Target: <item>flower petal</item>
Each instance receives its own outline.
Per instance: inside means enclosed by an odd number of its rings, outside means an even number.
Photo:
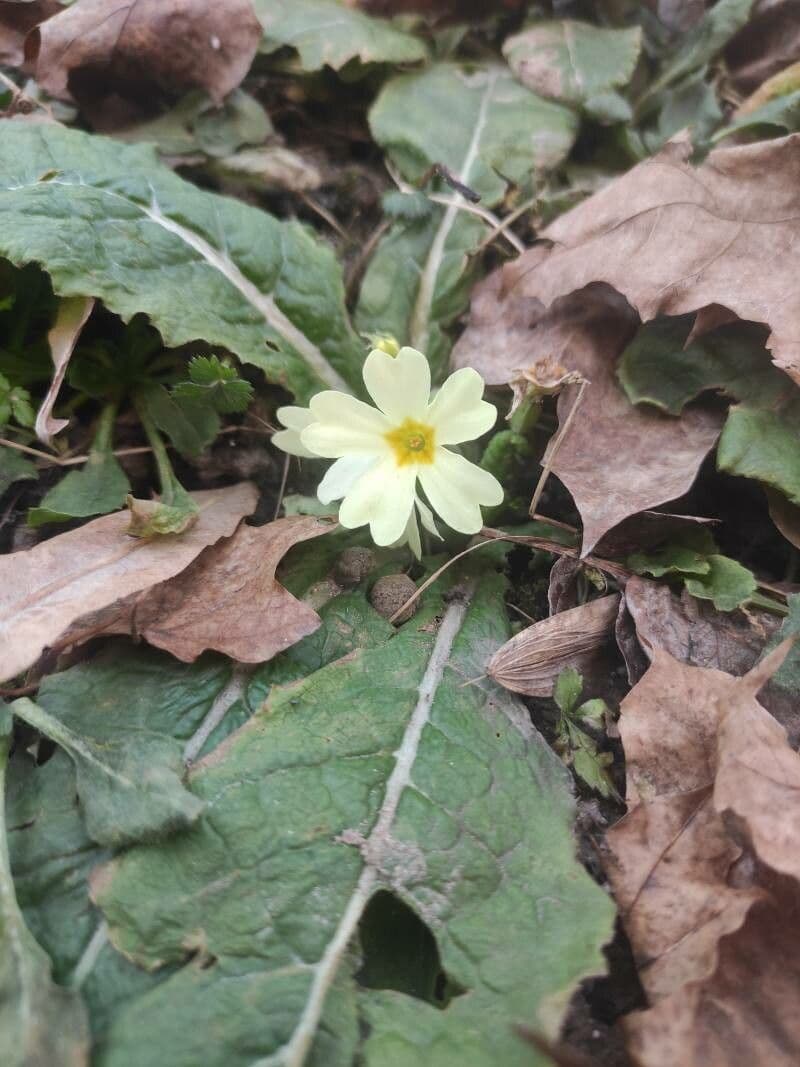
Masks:
[[[408,544],[412,552],[417,559],[421,559],[422,548],[419,529],[415,512],[412,508],[404,533],[401,537],[392,547],[399,547]]]
[[[495,477],[459,455],[437,447],[434,463],[428,466],[421,466],[418,471],[420,482],[430,504],[447,525],[460,532],[467,534],[477,533],[482,525],[480,506],[494,506],[503,500],[503,489]]]
[[[442,540],[442,536],[439,532],[435,522],[433,513],[423,501],[417,496],[415,499],[416,507],[419,513],[422,524],[426,530],[440,540]]]
[[[272,435],[273,444],[288,454],[308,458],[319,458],[302,444],[300,435],[302,430],[313,421],[313,417],[309,409],[293,406],[285,406],[278,409],[276,413],[277,418],[286,429],[281,430]]]
[[[340,508],[339,521],[345,527],[351,529],[369,523],[371,535],[375,543],[380,546],[387,546],[398,540],[405,530],[414,502],[414,489],[417,469],[413,466],[399,467],[391,460],[384,460],[371,468],[358,479],[346,496]]]
[[[318,499],[324,504],[328,504],[345,496],[350,490],[358,479],[378,461],[377,456],[363,455],[350,455],[336,460],[329,468],[319,485],[317,491]]]
[[[376,348],[368,355],[363,368],[363,378],[368,391],[379,408],[394,422],[401,422],[406,418],[421,418],[427,409],[430,391],[430,369],[426,356],[412,348],[404,347],[393,357]]]
[[[302,444],[317,455],[327,458],[338,458],[350,454],[366,454],[379,455],[387,452],[389,448],[384,436],[391,427],[385,416],[367,404],[346,394],[334,391],[324,391],[314,396],[309,404],[314,421],[304,429],[301,436]]]
[[[471,368],[462,368],[451,375],[444,383],[428,409],[426,421],[435,428],[437,444],[455,444],[475,439],[490,429],[496,420],[497,412],[494,406],[482,400],[484,382],[479,373]]]

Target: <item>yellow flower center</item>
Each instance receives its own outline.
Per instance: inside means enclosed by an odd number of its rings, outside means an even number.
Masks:
[[[410,464],[432,464],[434,460],[435,442],[435,432],[433,427],[421,423],[411,418],[406,418],[399,426],[384,435],[393,450],[398,466],[402,466]]]

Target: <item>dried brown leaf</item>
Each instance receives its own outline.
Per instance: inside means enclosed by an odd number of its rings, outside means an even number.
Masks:
[[[469,327],[454,350],[455,366],[473,366],[492,384],[511,381],[515,368],[527,361],[550,357],[588,380],[579,411],[562,439],[552,461],[552,470],[571,492],[584,523],[582,554],[589,553],[604,534],[629,516],[682,495],[690,487],[703,460],[716,441],[722,425],[722,413],[693,406],[676,419],[649,406],[632,407],[616,379],[615,362],[634,332],[636,320],[623,300],[604,286],[593,286],[556,304],[543,316],[540,302],[515,286],[504,299],[500,291],[503,275],[495,273],[480,286],[473,298]],[[558,403],[559,422],[564,425],[581,387],[569,386],[561,393]]]
[[[583,568],[581,561],[571,556],[561,556],[554,563],[550,572],[548,591],[548,605],[551,616],[575,607],[577,603],[577,579]]]
[[[653,1008],[626,1020],[635,1062],[643,1067],[729,1067],[734,1063],[794,1064],[800,1052],[800,1029],[794,1024],[796,996],[785,997],[771,938],[760,941],[752,934],[783,911],[785,923],[797,925],[800,902],[800,759],[790,748],[784,732],[755,697],[783,660],[791,643],[787,640],[741,679],[720,671],[683,665],[661,649],[654,652],[650,670],[622,703],[619,727],[626,755],[629,814],[608,832],[608,873]],[[774,999],[763,998],[759,980],[742,988],[741,977],[766,974],[777,991]],[[739,1011],[743,997],[759,999],[759,1011]],[[771,1043],[779,1031],[788,1039],[778,1053]],[[729,1056],[738,1047],[747,1052],[744,1059]]]
[[[263,32],[249,0],[125,0],[80,0],[31,32],[26,43],[26,56],[35,63],[38,85],[54,97],[63,98],[73,97],[80,103],[96,108],[99,98],[112,96],[138,102],[157,91],[173,94],[198,87],[205,90],[218,105],[228,93],[237,87],[249,70]]]
[[[558,674],[566,667],[574,667],[582,673],[591,673],[596,667],[612,634],[619,602],[619,594],[596,599],[538,622],[517,634],[497,650],[488,663],[487,674],[504,687],[512,691],[534,696],[550,697]]]
[[[68,425],[68,420],[53,418],[52,412],[58,393],[63,382],[70,359],[81,332],[94,306],[94,298],[76,297],[67,297],[60,301],[56,319],[48,335],[54,371],[53,377],[36,416],[35,431],[40,441],[49,445],[54,436]]]
[[[106,634],[123,633],[139,637],[189,663],[208,650],[217,650],[242,663],[263,663],[317,629],[321,619],[311,607],[293,597],[275,578],[276,566],[294,544],[322,535],[335,527],[330,521],[308,516],[293,516],[258,527],[241,525],[232,535],[207,548],[180,574],[80,621],[80,630]],[[66,643],[78,636],[75,628],[61,639]]]
[[[20,67],[24,61],[24,44],[26,36],[34,27],[62,10],[62,5],[55,0],[30,0],[30,2],[19,2],[19,0],[3,0],[0,4],[0,62],[3,66]]]
[[[121,512],[105,516],[25,550],[0,557],[0,681],[12,678],[34,663],[46,648],[53,645],[77,620],[182,572],[209,545],[232,534],[243,517],[255,509],[258,493],[251,483],[243,483],[227,488],[194,494],[200,509],[198,520],[185,534],[148,541],[127,536],[128,513]]]
[[[769,78],[800,58],[800,0],[760,0],[754,7],[753,15],[747,23],[730,41],[724,53],[726,68],[737,91],[744,95],[751,93]]]
[[[687,163],[692,146],[686,141],[668,143],[658,155],[644,161],[559,218],[544,231],[552,246],[537,246],[504,268],[504,287],[546,305],[593,282],[605,282],[627,298],[645,322],[661,315],[679,315],[717,304],[734,312],[739,318],[767,324],[772,331],[767,343],[775,363],[800,383],[800,346],[795,325],[800,315],[800,293],[795,283],[800,267],[800,215],[797,209],[797,190],[800,167],[800,134],[749,145],[718,149],[698,168]]]
[[[768,641],[779,628],[780,620],[771,613],[752,610],[746,612],[718,612],[710,603],[699,601],[684,591],[678,597],[664,584],[635,576],[626,583],[625,595],[626,607],[633,621],[639,645],[650,660],[659,648],[689,666],[714,668],[736,676],[744,675],[755,666]],[[791,694],[770,681],[761,693],[760,701],[787,731],[793,748],[800,744],[800,709]]]

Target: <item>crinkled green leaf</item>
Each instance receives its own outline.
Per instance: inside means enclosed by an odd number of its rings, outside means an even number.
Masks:
[[[245,145],[262,145],[273,132],[272,124],[266,112],[260,103],[241,89],[235,89],[219,106],[203,91],[193,91],[184,97],[168,111],[156,118],[115,133],[117,139],[134,143],[148,142],[155,145],[160,153],[169,156],[189,155],[201,152],[213,157],[225,157]]]
[[[720,469],[737,475],[756,479],[783,492],[795,504],[800,504],[800,436],[797,431],[800,424],[800,395],[777,411],[753,409],[746,404],[737,405],[731,409],[717,447],[717,464]]]
[[[17,896],[29,929],[52,958],[56,981],[79,986],[88,1006],[93,1037],[96,1041],[119,1006],[167,978],[168,969],[151,975],[124,958],[105,939],[102,917],[89,900],[87,880],[92,869],[108,855],[88,835],[77,794],[75,767],[67,754],[58,749],[40,766],[19,749],[10,763],[7,795],[10,856]],[[191,741],[226,688],[231,668],[219,657],[207,657],[189,666],[146,647],[134,648],[119,641],[104,654],[61,675],[68,682],[70,705],[99,708],[97,714],[109,717],[116,724],[127,720],[136,731],[169,734],[182,745]]]
[[[180,382],[173,387],[172,394],[179,404],[189,401],[191,413],[197,404],[204,405],[220,413],[231,413],[244,412],[253,396],[253,389],[249,382],[239,377],[235,369],[222,361],[216,355],[194,357],[188,365],[189,381]]]
[[[169,841],[133,848],[95,876],[93,893],[109,921],[111,940],[134,959],[149,966],[181,961],[195,948],[203,964],[186,968],[115,1016],[104,1045],[103,1067],[165,1061],[173,1067],[260,1064],[351,1065],[359,1054],[369,1063],[386,1065],[398,1030],[420,1049],[416,1064],[462,1051],[461,1063],[528,1067],[535,1060],[513,1032],[513,1023],[524,1018],[555,1034],[573,986],[602,966],[600,948],[612,929],[612,903],[576,862],[571,827],[573,808],[567,773],[532,727],[525,707],[489,682],[465,687],[508,634],[501,578],[491,573],[474,589],[455,590],[447,606],[433,594],[416,618],[380,646],[355,653],[271,694],[262,710],[191,773],[191,788],[207,807],[198,825]],[[353,976],[358,967],[357,927],[367,902],[385,888],[415,910],[435,936],[443,970],[460,993],[440,1009],[402,993],[358,989]]]
[[[171,832],[194,823],[203,805],[182,786],[182,740],[202,718],[227,675],[227,668],[217,662],[183,667],[164,655],[116,653],[46,678],[39,691],[37,705],[23,697],[12,705],[14,713],[61,746],[74,761],[77,773],[77,787],[89,835],[101,844],[116,845]]]
[[[760,137],[781,135],[794,132],[800,129],[800,90],[775,98],[736,119],[719,131],[711,138],[712,143],[716,143],[732,135],[746,132],[759,135]]]
[[[0,1061],[6,1067],[83,1067],[88,1061],[88,1031],[85,1008],[78,994],[54,984],[51,977],[51,961],[26,926],[18,904],[12,877],[7,834],[13,825],[6,820],[6,772],[11,739],[11,717],[7,706],[0,708]]]
[[[608,752],[601,752],[595,740],[582,730],[572,727],[570,731],[570,762],[577,776],[590,788],[607,798],[618,798],[618,793],[610,774],[610,768],[613,763],[613,755]]]
[[[423,345],[435,377],[441,376],[447,364],[451,343],[446,331],[467,305],[471,288],[477,276],[478,263],[469,256],[488,232],[486,224],[474,215],[463,214],[451,220],[441,248],[434,246],[438,235],[443,232],[446,209],[437,206],[429,219],[395,225],[379,243],[363,279],[356,314],[356,325],[363,332],[382,327],[404,343],[411,343],[414,337]],[[422,309],[420,285],[425,269],[435,260],[437,264],[433,293]],[[416,309],[426,314],[425,323],[413,334]]]
[[[634,72],[641,48],[641,29],[637,27],[626,29],[605,28],[572,19],[536,22],[505,40],[502,51],[512,70],[522,83],[543,97],[572,105],[585,105],[590,99],[626,85]]]
[[[334,0],[259,0],[254,0],[254,9],[264,29],[266,39],[262,46],[263,51],[273,51],[282,45],[297,49],[303,70],[316,70],[326,65],[338,70],[351,60],[358,59],[362,63],[412,63],[427,58],[427,49],[420,39],[396,27],[387,20],[368,16],[353,6]]]
[[[698,598],[711,600],[715,608],[720,611],[732,611],[750,598],[757,590],[757,583],[752,572],[734,560],[723,555],[715,554],[707,557],[709,569],[705,574],[686,577],[685,585],[688,592]]]
[[[341,274],[330,249],[298,223],[283,223],[252,206],[198,189],[159,164],[151,147],[122,145],[117,141],[51,124],[9,123],[0,146],[0,252],[17,265],[37,261],[50,273],[56,294],[95,296],[126,321],[139,311],[146,314],[172,348],[201,339],[261,368],[272,380],[284,383],[303,401],[324,384],[336,388],[359,385],[363,348],[349,326],[344,308]]]
[[[583,678],[575,668],[571,667],[561,671],[556,680],[553,692],[553,699],[563,714],[569,715],[579,700],[583,687]]]
[[[213,407],[194,398],[171,394],[161,384],[140,390],[141,402],[159,429],[166,434],[180,453],[189,457],[196,457],[213,441],[220,429],[220,420]]]
[[[789,694],[792,699],[796,701],[800,698],[800,639],[795,642],[778,670],[772,677],[771,682],[780,689]],[[787,596],[788,616],[784,619],[780,630],[768,642],[764,650],[764,656],[789,636],[800,635],[800,594],[795,593]]]
[[[711,569],[708,557],[716,552],[716,546],[712,534],[704,527],[700,526],[695,528],[687,527],[666,544],[652,549],[631,554],[627,560],[627,565],[638,574],[648,574],[658,578],[668,574],[686,574],[699,575],[708,574]]]
[[[18,425],[24,427],[33,427],[35,420],[36,414],[32,406],[29,392],[22,386],[12,386],[6,375],[0,374],[0,431],[13,418]]]
[[[641,327],[620,358],[618,366],[618,377],[631,403],[650,403],[673,415],[680,415],[685,405],[708,390],[719,390],[729,397],[764,406],[771,406],[794,387],[788,377],[773,365],[764,344],[765,336],[763,328],[740,323],[722,327],[686,346],[694,315],[659,318]]]
[[[64,522],[73,519],[106,514],[123,506],[131,487],[128,479],[112,451],[91,451],[83,468],[71,471],[46,494],[39,505],[28,510],[28,525],[35,527],[52,522]]]
[[[5,493],[9,486],[18,480],[35,480],[38,474],[35,464],[18,451],[4,446],[0,446],[0,494]]]
[[[631,403],[651,403],[672,414],[679,414],[685,405],[707,390],[718,390],[741,403],[731,407],[717,446],[717,466],[729,473],[758,480],[783,492],[795,503],[800,503],[800,438],[796,430],[800,416],[800,392],[788,376],[773,365],[764,346],[764,328],[744,324],[724,326],[683,348],[690,328],[690,316],[658,320],[641,328],[620,359],[618,376]]]
[[[535,172],[556,166],[567,154],[577,134],[577,119],[571,110],[538,97],[519,84],[504,66],[484,66],[467,72],[454,63],[438,63],[421,72],[397,76],[386,84],[369,113],[371,133],[406,180],[417,183],[435,163],[445,165],[458,180],[480,196],[482,207],[491,208],[502,199],[509,182],[524,183]],[[430,219],[396,225],[381,241],[363,279],[357,314],[358,328],[365,332],[390,331],[401,344],[407,343],[427,353],[437,371],[443,369],[450,344],[443,331],[465,307],[469,292],[471,255],[489,231],[487,223],[464,210],[464,200],[443,208],[439,206]],[[458,201],[457,195],[444,184],[443,191]]]
[[[721,0],[709,9],[700,22],[685,36],[679,39],[661,72],[648,87],[646,97],[654,101],[662,90],[703,69],[724,47],[733,36],[748,20],[754,0]]]
[[[68,756],[58,750],[40,767],[26,754],[17,753],[9,765],[8,816],[10,859],[18,900],[28,927],[52,959],[55,979],[62,985],[79,988],[88,1009],[93,1040],[103,1031],[111,1014],[121,1002],[141,994],[164,979],[167,973],[152,975],[128,961],[108,943],[101,915],[89,900],[88,879],[92,868],[109,856],[88,837],[77,802],[75,770]]]

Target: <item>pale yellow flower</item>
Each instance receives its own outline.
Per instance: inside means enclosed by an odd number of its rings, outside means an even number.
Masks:
[[[323,391],[312,398],[309,409],[283,408],[277,415],[289,429],[272,438],[281,447],[296,454],[299,447],[316,456],[335,459],[318,487],[318,498],[325,504],[342,499],[338,521],[348,529],[368,524],[374,543],[383,546],[407,540],[417,555],[420,551],[417,511],[425,528],[437,533],[431,509],[450,527],[465,534],[476,534],[482,526],[481,507],[500,504],[504,493],[495,477],[446,447],[475,439],[490,429],[496,419],[496,408],[482,400],[484,381],[474,369],[460,369],[447,379],[432,401],[430,397],[430,370],[425,356],[406,346],[395,357],[377,349],[369,354],[363,368],[364,383],[377,408],[338,391]],[[418,486],[422,488],[430,508],[418,497]]]
[[[314,454],[301,443],[301,431],[314,420],[309,409],[295,406],[283,406],[276,411],[277,418],[285,428],[273,434],[272,443],[287,453],[303,458],[319,458]]]

